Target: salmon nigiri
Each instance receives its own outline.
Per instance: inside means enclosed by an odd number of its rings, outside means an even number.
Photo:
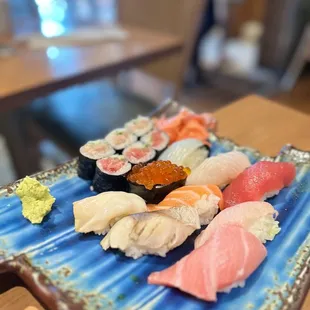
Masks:
[[[163,286],[175,287],[198,298],[208,301],[217,301],[216,293],[224,291],[228,292],[231,288],[244,285],[244,281],[250,276],[261,263],[267,255],[266,249],[259,240],[255,236],[239,226],[230,225],[219,227],[204,244],[204,245],[195,250],[170,267],[162,271],[151,273],[148,279],[148,284],[165,285]]]
[[[231,224],[235,224],[239,225],[248,231],[252,233],[264,244],[267,240],[271,241],[280,230],[279,226],[279,222],[275,220],[277,212],[272,205],[266,202],[254,201],[256,202],[245,202],[235,206],[232,208],[228,208],[220,212],[211,222],[206,229],[205,228],[195,240],[195,248],[202,246],[210,237],[215,230],[221,226]]]
[[[223,208],[228,208],[243,202],[264,200],[279,193],[280,190],[292,183],[296,175],[296,169],[293,163],[285,162],[274,162],[262,161],[253,165],[242,173],[224,190],[223,194],[225,203]]]
[[[148,210],[151,211],[160,210],[173,207],[186,206],[194,207],[197,209],[199,216],[201,225],[205,225],[209,223],[214,217],[217,214],[219,207],[222,207],[223,203],[221,190],[215,185],[209,184],[210,185],[196,186],[184,186],[177,189],[171,192],[157,205],[148,205]]]

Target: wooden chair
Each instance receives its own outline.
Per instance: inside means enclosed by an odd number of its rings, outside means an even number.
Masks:
[[[118,14],[120,23],[125,24],[138,26],[156,31],[163,32],[175,35],[182,39],[184,43],[183,48],[179,54],[164,58],[150,63],[139,68],[139,72],[135,71],[130,73],[124,84],[128,85],[128,81],[133,81],[130,86],[135,87],[134,83],[135,79],[140,81],[146,78],[150,79],[155,78],[151,83],[153,86],[158,85],[159,92],[164,96],[167,94],[172,97],[177,97],[182,87],[183,81],[198,34],[200,24],[207,4],[207,0],[159,0],[155,1],[135,0],[118,0],[119,8]],[[149,76],[138,74],[142,72]],[[159,97],[157,100],[164,99]],[[141,83],[137,82],[138,86]],[[162,84],[157,81],[160,80]]]
[[[281,91],[287,91],[285,92],[291,91],[294,87],[306,63],[310,61],[310,22],[305,28],[302,35],[300,40],[288,66],[280,82],[280,87]]]
[[[264,25],[265,31],[262,38],[261,53],[261,64],[265,67],[274,70],[280,77],[278,88],[279,91],[291,91],[294,87],[299,76],[305,64],[309,58],[310,42],[310,27],[309,20],[310,6],[308,0],[275,0],[266,2],[266,13]]]

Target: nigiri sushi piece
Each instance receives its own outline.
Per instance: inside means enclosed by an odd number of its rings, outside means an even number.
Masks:
[[[149,211],[157,210],[161,210],[167,208],[182,206],[187,206],[196,208],[198,212],[200,220],[200,224],[203,225],[209,224],[214,217],[218,213],[219,207],[223,205],[222,193],[220,189],[215,185],[209,184],[211,185],[195,186],[190,186],[190,185],[181,187],[171,192],[157,205],[147,206]]]
[[[180,141],[175,142],[171,145],[160,155],[159,160],[168,160],[175,164],[193,169],[197,167],[200,164],[208,157],[209,153],[209,147],[199,140],[194,138],[185,139]]]
[[[89,197],[73,203],[73,210],[75,222],[75,231],[83,233],[93,232],[97,234],[105,234],[113,225],[116,221],[128,215],[147,211],[146,203],[142,198],[137,195],[120,191],[115,192],[111,191],[112,192],[105,192],[92,197]]]
[[[262,161],[255,164],[238,176],[223,192],[224,200],[224,208],[228,208],[240,203],[248,201],[255,201],[264,200],[279,193],[280,190],[290,185],[293,181],[296,175],[296,169],[294,164],[286,162],[276,162]]]
[[[144,255],[150,254],[165,257],[166,253],[180,245],[196,230],[200,228],[199,217],[196,209],[187,207],[177,207],[170,209],[152,212],[141,213],[128,216],[123,218],[115,224],[101,242],[101,245],[104,250],[111,248],[121,250],[127,256],[136,259]]]
[[[275,220],[278,213],[270,203],[256,201],[254,202],[245,202],[235,206],[232,208],[228,208],[220,212],[202,232],[198,236],[195,241],[195,248],[202,246],[219,227],[230,224],[239,225],[254,235],[263,243],[273,240],[276,234],[280,232],[279,222]]]
[[[199,185],[214,184],[220,187],[223,187],[228,184],[234,179],[242,172],[251,165],[251,164],[247,156],[240,152],[236,151],[226,153],[222,154],[212,157],[205,159],[199,166],[194,169],[187,179],[186,185]]]
[[[246,279],[252,274],[265,258],[267,254],[266,248],[262,244],[255,236],[241,227],[233,225],[219,227],[205,243],[200,247],[192,252],[170,267],[162,271],[151,273],[147,280],[149,284],[163,285],[177,288],[200,299],[208,301],[217,301],[217,292],[228,292],[233,288],[239,286],[243,287]]]

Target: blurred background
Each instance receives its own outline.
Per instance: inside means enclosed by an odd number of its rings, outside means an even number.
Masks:
[[[103,137],[107,132],[139,114],[148,114],[166,98],[171,97],[198,112],[206,111],[212,112],[239,98],[253,93],[265,96],[305,113],[310,113],[310,72],[308,64],[310,60],[310,0],[304,0],[136,0],[0,0],[0,186],[39,170],[52,168],[77,155],[79,147],[88,140]]]

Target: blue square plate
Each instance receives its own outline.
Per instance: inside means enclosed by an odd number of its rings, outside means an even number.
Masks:
[[[192,250],[196,234],[190,237],[183,245],[168,253],[166,258],[147,256],[134,260],[117,251],[103,251],[100,245],[101,236],[90,234],[84,235],[75,232],[72,205],[74,201],[93,195],[89,188],[90,184],[76,176],[76,159],[53,170],[34,175],[41,182],[50,186],[52,195],[57,198],[51,212],[41,225],[32,225],[22,216],[20,200],[14,194],[18,181],[0,189],[0,274],[6,272],[14,272],[27,284],[34,295],[49,309],[191,309],[298,309],[308,291],[310,280],[310,237],[309,233],[310,223],[310,153],[301,151],[286,145],[276,158],[267,158],[263,160],[284,161],[293,161],[298,165],[296,181],[289,187],[282,190],[279,195],[268,200],[279,212],[281,231],[272,242],[267,243],[268,257],[258,269],[247,279],[245,287],[233,289],[230,294],[219,293],[217,303],[208,303],[192,297],[175,289],[151,285],[147,285],[147,277],[151,272],[161,270],[173,264]],[[245,153],[253,163],[263,158],[257,151],[236,145],[232,141],[211,135],[212,144],[211,155],[237,149]]]

